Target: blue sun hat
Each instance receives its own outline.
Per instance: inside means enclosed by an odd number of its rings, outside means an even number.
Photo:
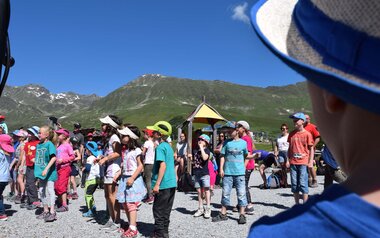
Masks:
[[[98,147],[97,143],[93,141],[90,141],[85,144],[87,145],[85,145],[88,150],[96,157],[99,155]]]
[[[332,0],[259,0],[251,10],[251,22],[260,39],[272,52],[289,66],[304,76],[313,83],[335,95],[347,102],[376,113],[380,113],[380,13],[380,1],[374,0],[360,1]]]
[[[209,136],[205,134],[202,134],[202,135],[198,137],[198,139],[202,139],[204,141],[208,143],[206,144],[210,144],[210,140],[211,140]]]

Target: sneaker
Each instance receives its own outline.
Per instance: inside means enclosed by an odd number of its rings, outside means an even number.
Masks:
[[[245,215],[241,214],[240,215],[238,220],[238,224],[246,224],[246,219]]]
[[[38,202],[32,202],[34,203],[30,204],[26,207],[28,210],[32,210],[37,209],[40,205],[42,203]]]
[[[67,199],[72,199],[72,193],[68,193],[67,195]]]
[[[206,208],[204,214],[204,218],[209,219],[211,216],[211,208]]]
[[[204,209],[199,208],[195,213],[193,216],[195,217],[199,217],[203,215],[204,213]]]
[[[145,202],[149,204],[153,204],[154,200],[154,199],[153,195],[152,197],[149,197]]]
[[[40,219],[45,219],[45,217],[46,217],[51,213],[47,212],[44,212],[40,214],[35,218]]]
[[[72,200],[77,200],[78,198],[78,194],[77,193],[73,193],[71,197],[72,197]]]
[[[89,210],[81,215],[84,217],[91,218],[95,217],[94,216],[94,215],[91,210]]]
[[[48,213],[48,215],[46,216],[44,220],[46,221],[44,222],[52,222],[56,220],[57,220],[56,212],[52,213]]]
[[[137,237],[139,233],[137,229],[135,230],[133,230],[129,228],[129,229],[124,232],[121,236],[121,238],[132,238]]]
[[[249,207],[248,205],[245,209],[245,213],[249,215],[253,215],[254,211],[254,210],[253,206]]]
[[[67,212],[69,210],[68,207],[69,206],[63,206],[59,207],[57,210],[56,208],[56,212]]]
[[[317,181],[313,181],[310,186],[312,188],[317,188],[318,186],[318,185]]]
[[[0,221],[7,221],[8,219],[7,215],[5,214],[1,215],[0,216]]]
[[[92,213],[95,214],[96,214],[97,210],[96,206],[94,205],[91,210]]]
[[[219,213],[217,216],[212,218],[212,222],[216,222],[228,220],[228,218],[226,214]]]
[[[108,231],[113,230],[117,230],[119,228],[118,225],[111,220],[110,220],[100,229],[105,230],[110,230]]]
[[[22,197],[19,195],[18,194],[15,198],[14,202],[16,203],[14,204],[21,204]]]

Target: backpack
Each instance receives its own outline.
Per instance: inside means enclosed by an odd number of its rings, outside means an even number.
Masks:
[[[281,179],[281,175],[280,177],[279,173],[272,173],[269,177],[268,175],[267,181],[267,185],[266,183],[267,188],[278,188],[282,185],[280,183]]]

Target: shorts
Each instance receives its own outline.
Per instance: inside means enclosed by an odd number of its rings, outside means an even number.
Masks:
[[[127,181],[131,176],[122,175],[121,180],[120,180],[117,192],[117,196],[116,199],[117,199],[119,203],[125,203],[138,202],[142,201],[145,197],[147,193],[144,182],[142,178],[142,176],[138,176],[135,180],[131,187],[127,185]]]
[[[279,151],[278,158],[278,162],[281,163],[286,163],[288,159],[287,155],[287,151]]]
[[[70,176],[74,176],[74,177],[79,175],[79,171],[78,166],[77,164],[71,164],[71,171]]]
[[[197,188],[209,188],[210,186],[210,175],[195,175],[193,176],[194,182],[194,187]]]
[[[274,155],[273,154],[269,154],[263,162],[265,166],[266,168],[267,166],[267,168],[272,166],[274,163],[276,166],[276,159]]]
[[[104,181],[103,184],[113,184],[114,183],[113,178],[114,177],[104,177]]]
[[[64,166],[66,167],[62,167],[57,171],[58,177],[57,181],[55,181],[54,186],[54,188],[56,195],[61,195],[67,192],[68,183],[71,171],[71,167],[69,166]]]
[[[309,193],[308,186],[308,178],[307,165],[295,165],[291,164],[290,166],[291,184],[291,189],[292,193],[297,193],[301,192],[303,194],[307,194]]]

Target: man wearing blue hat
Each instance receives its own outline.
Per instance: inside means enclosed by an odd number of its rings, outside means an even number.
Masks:
[[[305,205],[294,207],[272,218],[266,217],[261,218],[252,225],[249,237],[380,237],[380,185],[378,137],[380,130],[380,1],[373,0],[361,1],[329,0],[260,0],[251,11],[252,23],[258,35],[265,45],[278,57],[292,68],[307,78],[308,87],[313,107],[314,116],[320,132],[334,157],[348,177],[344,183],[332,185],[320,195],[310,198]]]

